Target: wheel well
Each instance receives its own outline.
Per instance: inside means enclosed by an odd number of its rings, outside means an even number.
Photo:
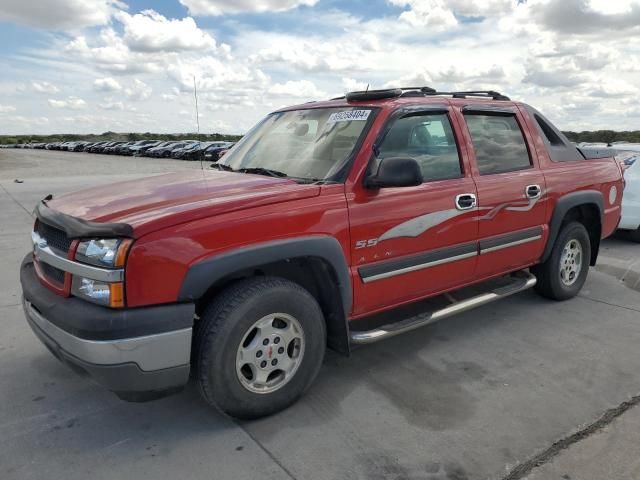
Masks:
[[[315,257],[301,257],[277,261],[249,268],[235,272],[220,279],[210,286],[205,293],[196,301],[196,315],[200,314],[208,303],[223,289],[233,283],[247,278],[259,276],[273,276],[287,279],[299,284],[313,296],[321,307],[326,322],[327,332],[327,342],[329,347],[341,353],[348,354],[349,350],[348,332],[341,294],[338,284],[338,277],[330,264],[321,258]]]
[[[582,223],[589,234],[591,246],[591,252],[590,265],[595,265],[598,255],[601,237],[601,233],[602,229],[600,212],[597,205],[593,204],[581,204],[570,209],[563,218],[562,227],[568,223],[574,221]]]

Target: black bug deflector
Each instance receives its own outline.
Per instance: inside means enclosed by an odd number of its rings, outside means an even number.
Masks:
[[[114,237],[133,237],[133,229],[129,224],[123,223],[102,223],[89,221],[74,217],[57,211],[50,208],[42,201],[37,204],[35,210],[35,214],[40,221],[64,231],[68,238],[99,237],[111,238]]]

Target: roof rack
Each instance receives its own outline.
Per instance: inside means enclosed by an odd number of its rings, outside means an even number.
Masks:
[[[496,91],[490,90],[457,91],[451,92],[445,92],[437,91],[430,87],[408,87],[406,88],[402,88],[403,92],[402,96],[421,96],[444,95],[449,95],[455,98],[463,98],[472,97],[489,98],[496,100],[509,101],[510,98]]]
[[[425,86],[420,87],[406,87],[376,90],[357,91],[349,92],[344,96],[333,98],[330,100],[337,100],[346,98],[347,101],[359,101],[374,100],[390,98],[447,95],[457,98],[477,97],[482,98],[490,98],[494,100],[509,101],[510,98],[496,91],[490,90],[457,91],[451,92],[441,92],[431,87]]]

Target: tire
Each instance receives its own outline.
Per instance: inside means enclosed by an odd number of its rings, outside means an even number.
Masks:
[[[633,241],[637,243],[640,243],[640,226],[639,228],[635,230],[630,232],[629,238]]]
[[[318,304],[312,295],[298,284],[278,277],[257,277],[237,282],[220,293],[206,308],[197,327],[194,339],[196,378],[202,397],[211,405],[234,417],[248,419],[269,415],[284,409],[299,399],[312,383],[321,368],[326,346],[326,329],[324,317]],[[259,383],[258,376],[265,376],[269,371],[266,383]],[[278,368],[286,364],[289,374]],[[258,322],[263,322],[261,330],[254,327]]]
[[[566,224],[561,230],[557,238],[550,256],[547,261],[532,268],[532,272],[536,276],[538,281],[535,288],[538,293],[547,298],[560,301],[569,299],[577,295],[584,284],[588,273],[591,255],[591,245],[589,235],[584,225],[578,222],[573,221]]]

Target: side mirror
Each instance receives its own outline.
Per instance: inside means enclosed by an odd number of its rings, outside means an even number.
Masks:
[[[365,181],[365,187],[370,188],[401,187],[416,186],[423,183],[423,179],[420,167],[418,163],[415,159],[408,157],[389,157],[381,159],[378,166],[377,172],[367,177]]]

